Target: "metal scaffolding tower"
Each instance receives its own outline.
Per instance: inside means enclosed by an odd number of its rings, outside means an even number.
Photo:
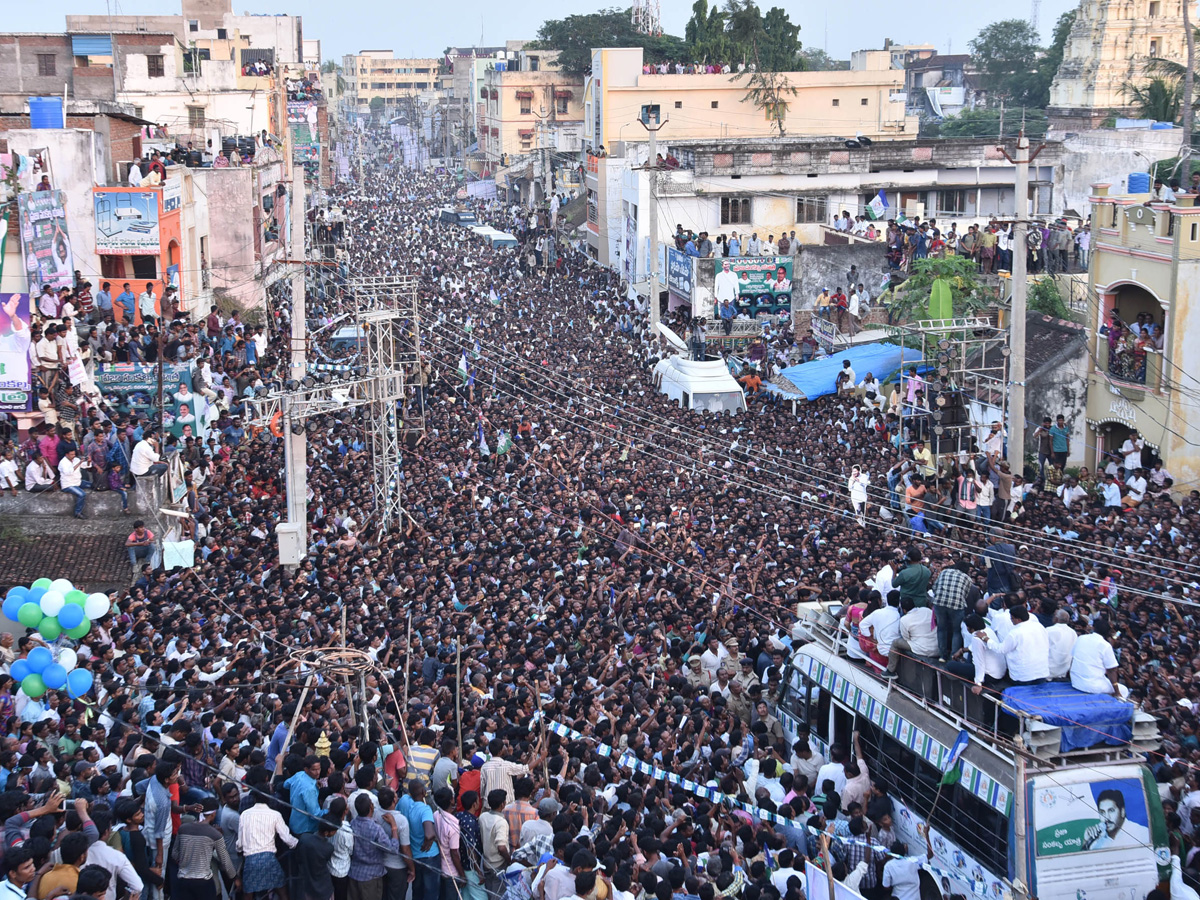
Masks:
[[[989,410],[995,410],[994,418],[1004,421],[1010,352],[1006,330],[997,328],[988,317],[969,316],[942,320],[919,320],[910,324],[888,327],[892,335],[906,349],[919,351],[920,359],[913,359],[905,353],[903,371],[914,365],[925,372],[924,407],[916,408],[901,404],[901,431],[907,418],[915,432],[914,438],[928,441],[936,454],[957,453],[970,449],[972,439],[988,426]]]
[[[281,391],[254,400],[250,424],[281,432],[284,439],[305,433],[308,418],[366,406],[365,424],[371,443],[372,484],[381,525],[386,531],[399,525],[402,512],[398,488],[401,434],[424,429],[423,416],[401,423],[397,417],[397,404],[405,398],[408,368],[417,362],[420,334],[416,279],[403,277],[365,277],[350,280],[350,293],[362,342],[358,369],[363,375],[317,385],[311,376],[306,376],[297,389]],[[299,492],[295,511],[289,506],[289,524],[297,533],[298,541],[279,540],[281,564],[298,565],[307,544],[307,506],[303,491]],[[296,470],[307,465],[303,453],[289,456],[287,478],[290,483],[302,475]],[[397,328],[403,331],[397,341]]]

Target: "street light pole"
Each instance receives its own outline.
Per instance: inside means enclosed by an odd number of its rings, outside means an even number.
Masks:
[[[649,134],[649,142],[647,166],[650,174],[649,234],[650,242],[650,264],[649,283],[650,321],[652,329],[656,328],[660,318],[658,287],[659,280],[658,259],[657,185],[658,167],[657,163],[656,140],[657,131],[664,127],[667,122],[656,122],[653,128],[649,123],[649,111],[644,109],[640,122]],[[636,271],[636,257],[633,271]]]

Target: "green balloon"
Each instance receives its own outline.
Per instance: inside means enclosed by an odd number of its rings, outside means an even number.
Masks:
[[[64,632],[69,638],[77,640],[82,638],[89,633],[91,626],[91,621],[85,618],[81,624],[75,628],[67,630]]]
[[[86,600],[86,594],[76,588],[64,596],[67,603],[73,603],[77,605],[83,606]]]
[[[31,587],[39,587],[48,590],[51,588],[53,581],[48,578],[41,578],[32,583]]]
[[[37,603],[29,602],[22,604],[18,611],[18,619],[19,623],[29,628],[36,628],[45,616]]]
[[[49,641],[57,639],[61,634],[63,630],[56,617],[46,617],[38,624],[38,630],[42,637]]]
[[[21,690],[29,697],[35,699],[39,698],[46,693],[47,688],[40,674],[35,673],[31,673],[24,678],[21,683]]]

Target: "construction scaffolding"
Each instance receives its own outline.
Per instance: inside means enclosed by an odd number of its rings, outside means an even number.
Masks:
[[[901,434],[908,428],[910,441],[926,441],[935,455],[970,452],[983,431],[993,421],[1005,422],[1009,376],[1009,348],[1007,330],[996,327],[989,317],[970,316],[939,320],[918,320],[908,324],[887,327],[890,337],[905,348],[919,352],[920,360],[905,359],[902,375]],[[907,402],[907,372],[914,365],[922,376],[923,387],[912,403]]]

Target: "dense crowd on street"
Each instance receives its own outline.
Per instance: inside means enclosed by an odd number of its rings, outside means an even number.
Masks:
[[[294,572],[279,567],[273,530],[285,515],[281,438],[253,423],[247,392],[281,384],[290,310],[284,296],[261,333],[235,319],[193,324],[171,315],[116,334],[115,360],[162,352],[192,363],[216,410],[206,444],[157,435],[153,420],[108,419],[94,402],[55,406],[59,420],[30,447],[8,444],[0,474],[29,484],[28,468],[81,456],[97,462],[124,491],[130,467],[144,491],[175,453],[188,473],[186,530],[199,547],[194,567],[167,571],[139,552],[137,580],[78,645],[79,664],[95,673],[96,702],[84,705],[54,690],[32,701],[0,675],[6,894],[11,897],[154,895],[199,900],[282,892],[307,900],[499,900],[803,900],[805,859],[816,860],[871,899],[915,900],[926,849],[895,840],[895,786],[870,774],[858,744],[822,749],[803,732],[789,742],[780,727],[797,604],[817,600],[841,611],[841,626],[861,664],[886,669],[906,653],[955,667],[981,691],[1013,681],[1066,678],[1093,692],[1120,692],[1159,717],[1165,743],[1150,761],[1168,807],[1174,850],[1190,869],[1200,840],[1200,736],[1193,711],[1200,492],[1172,482],[1138,437],[1110,472],[1067,476],[1061,424],[1038,433],[1039,476],[1029,484],[1001,464],[1003,433],[953,456],[935,455],[918,415],[901,431],[898,406],[919,406],[934,389],[914,374],[893,390],[850,370],[836,395],[791,408],[756,393],[745,416],[719,420],[678,408],[655,390],[650,371],[664,349],[648,328],[645,301],[556,235],[548,214],[478,202],[476,215],[519,236],[519,249],[495,249],[436,218],[452,187],[448,180],[370,163],[363,182],[331,191],[345,214],[351,262],[310,292],[307,315],[318,345],[346,303],[345,275],[415,274],[422,311],[421,344],[400,411],[406,434],[397,484],[406,516],[398,530],[380,529],[365,421],[353,410],[309,420],[307,555]],[[617,764],[606,745],[782,816],[784,825],[718,804]],[[344,643],[365,653],[373,668],[358,686],[311,675],[293,652]],[[812,344],[784,325],[752,344],[742,371],[759,380]],[[1030,671],[1028,642],[1043,634],[1053,632],[1055,672]],[[0,641],[5,666],[40,642],[37,632]],[[548,719],[579,733],[565,736],[541,727]],[[134,534],[164,528],[157,516]]]

